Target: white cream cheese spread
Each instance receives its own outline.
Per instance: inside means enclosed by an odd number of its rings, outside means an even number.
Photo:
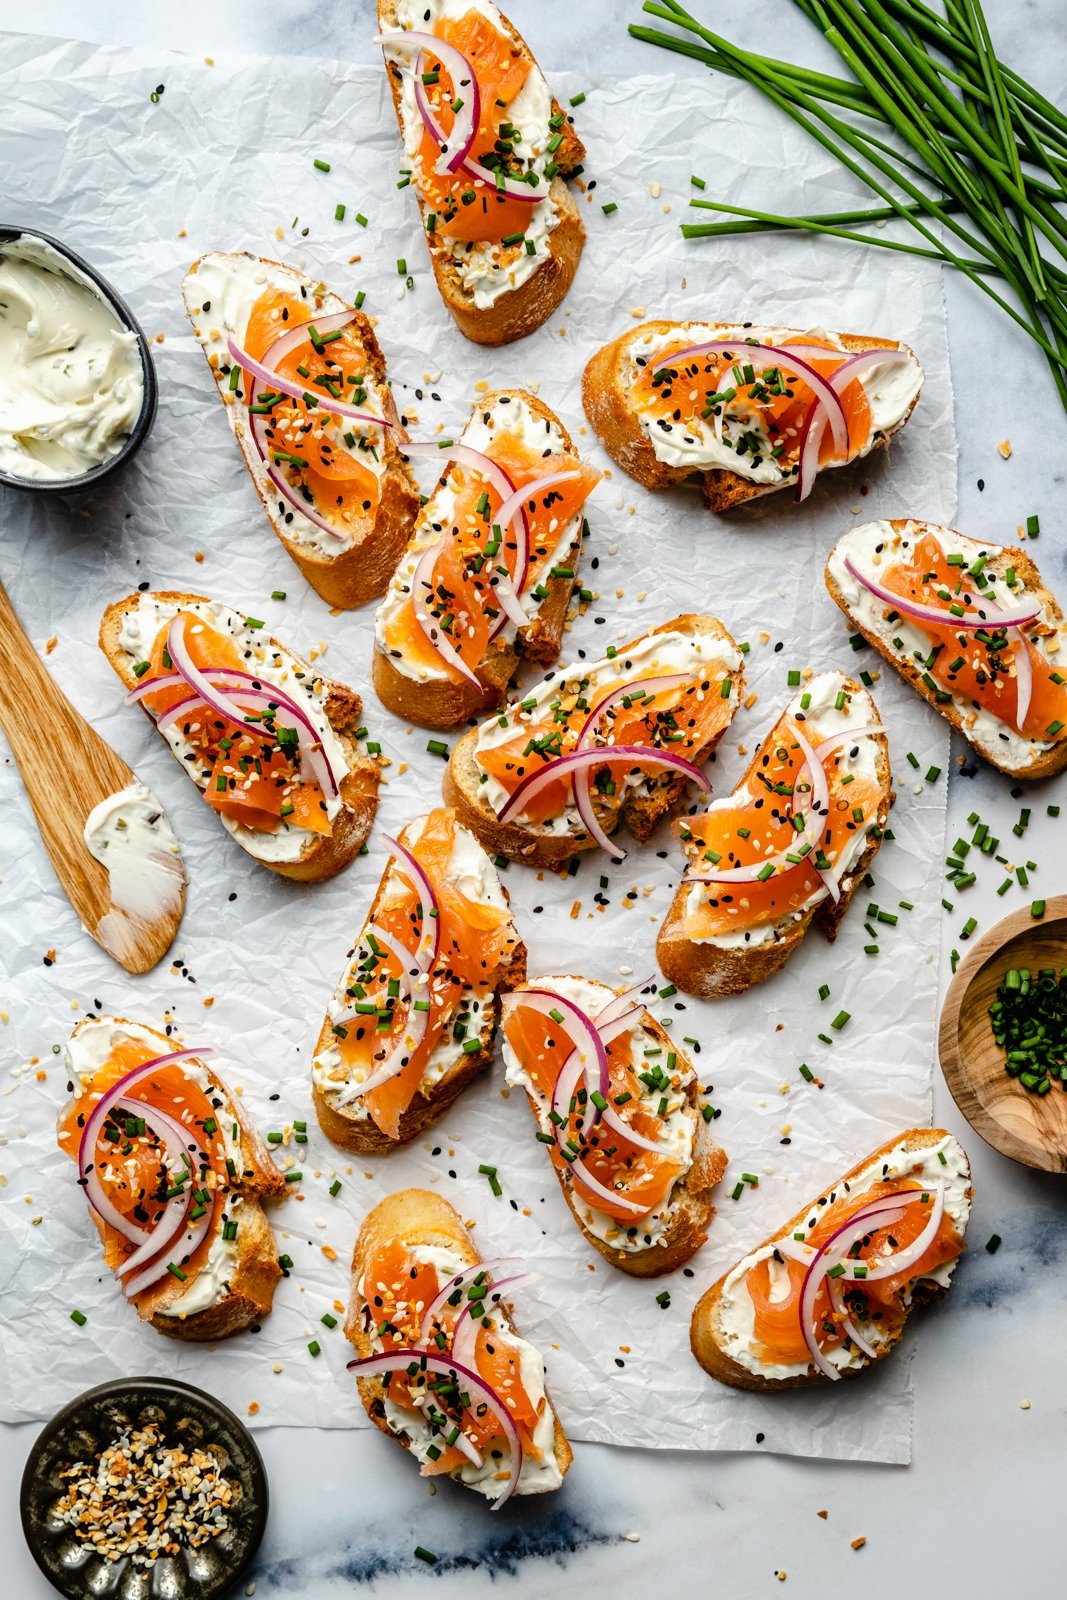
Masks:
[[[78,477],[108,461],[121,450],[138,419],[145,394],[142,358],[136,334],[125,326],[91,279],[44,241],[25,234],[0,246],[0,470],[12,477],[40,483],[57,483]]]
[[[616,1251],[637,1252],[654,1245],[666,1245],[686,1174],[694,1159],[699,1115],[690,1102],[689,1091],[694,1079],[693,1067],[682,1057],[662,1116],[658,1140],[664,1157],[680,1161],[682,1168],[656,1210],[625,1223],[588,1205],[573,1185],[568,1191],[575,1210],[585,1229]],[[591,1019],[614,998],[615,990],[598,981],[568,976],[539,977],[531,986],[552,991],[573,1003]],[[543,1094],[503,1032],[502,1047],[507,1085],[524,1089],[534,1100],[541,1133],[554,1138],[550,1099]],[[642,1054],[634,1058],[642,1059],[645,1050],[662,1044],[662,1036],[648,1030],[642,1017],[628,1030]],[[641,1084],[641,1106],[651,1114],[659,1117],[664,1091]]]
[[[827,569],[858,625],[871,634],[903,665],[925,664],[932,642],[921,623],[899,613],[890,623],[885,616],[890,608],[849,571],[846,560],[862,575],[881,583],[894,564],[911,562],[918,541],[931,536],[947,556],[961,556],[966,569],[985,556],[985,574],[998,580],[997,604],[1017,607],[1029,599],[1040,604],[1039,625],[1026,631],[1032,647],[1062,673],[1067,674],[1067,662],[1061,630],[1044,599],[1028,587],[1022,573],[1016,572],[1013,587],[1002,582],[1015,557],[1012,548],[974,539],[952,529],[919,521],[909,521],[897,529],[888,521],[873,521],[854,528],[841,537],[828,559]],[[1053,741],[1024,737],[1002,721],[991,709],[951,690],[951,684],[937,684],[940,691],[949,694],[968,738],[985,754],[1007,767],[1024,768],[1052,748]],[[945,622],[950,626],[953,619],[946,610]]]
[[[488,309],[504,294],[523,285],[550,254],[550,235],[561,218],[550,195],[530,205],[522,243],[507,245],[494,241],[469,241],[450,238],[444,229],[440,234],[450,267],[478,309]],[[525,82],[507,108],[507,121],[518,134],[514,147],[541,177],[550,161],[552,97],[538,64],[532,61]],[[419,51],[405,48],[400,40],[387,45],[387,58],[399,67],[402,75],[401,116],[405,152],[416,185],[421,168],[421,150],[425,128],[415,100],[415,71]],[[433,32],[442,19],[457,19],[474,10],[500,30],[500,11],[487,0],[398,0],[397,25],[404,31]]]
[[[482,1037],[493,1016],[495,990],[492,985],[478,986],[464,985],[455,1009],[430,1051],[416,1092],[425,1095],[464,1058],[463,1043],[454,1037],[453,1025],[460,1017],[465,1025],[465,1038]],[[507,903],[498,874],[488,856],[468,830],[456,824],[446,877],[471,902],[507,911]],[[343,1059],[338,1041],[333,1040],[313,1058],[312,1083],[326,1096],[344,1105],[347,1115],[363,1120],[371,1116],[364,1100],[354,1092],[370,1071],[370,1063],[349,1066]],[[361,939],[354,950],[343,978],[327,1005],[331,1022],[350,1011],[353,1003],[347,989],[357,980],[359,968],[370,952]],[[416,845],[427,820],[425,816],[417,818],[405,828],[402,841],[411,849]]]
[[[284,650],[264,640],[260,629],[252,629],[241,615],[218,601],[202,600],[185,604],[146,593],[139,595],[138,605],[124,613],[118,642],[135,664],[149,659],[158,633],[180,610],[203,618],[209,627],[231,638],[256,678],[284,689],[304,711],[318,734],[324,753],[339,781],[349,769],[344,747],[325,713],[326,686],[322,678]],[[221,823],[242,848],[261,861],[291,861],[299,859],[309,841],[320,836],[282,819],[276,832],[258,831],[221,814]],[[201,790],[208,782],[198,762],[197,752],[176,722],[163,734],[171,750]],[[339,795],[325,795],[326,815],[332,821],[344,804]]]
[[[388,630],[402,614],[411,597],[416,568],[423,554],[443,536],[447,538],[454,523],[457,492],[451,474],[429,497],[420,510],[414,533],[391,579],[375,617],[375,648],[388,657],[395,670],[418,682],[449,681],[449,675],[443,664],[434,665],[411,661],[389,647]],[[516,434],[535,455],[561,455],[565,449],[564,437],[554,420],[537,414],[520,391],[501,395],[491,408],[476,408],[458,442],[490,457],[494,435],[505,432]],[[545,564],[548,571],[557,564],[570,565],[568,558],[579,542],[584,512],[579,511],[571,520],[549,530],[556,542]],[[519,597],[523,611],[531,619],[542,604],[531,587]],[[497,637],[506,644],[515,638],[516,625],[509,620]]]
[[[664,415],[661,405],[638,409],[637,418],[658,460],[671,467],[695,471],[726,469],[762,486],[775,487],[787,479],[796,468],[783,468],[771,453],[776,443],[766,436],[754,407],[725,406],[721,418],[704,418],[691,402],[701,398],[695,393],[679,403],[683,416]],[[724,327],[694,322],[671,325],[665,329],[653,325],[635,330],[627,346],[629,381],[632,386],[656,359],[683,338],[690,345],[735,337],[743,356],[745,340],[780,346],[783,339],[803,337],[794,329],[756,325]],[[866,456],[878,440],[895,432],[907,418],[922,386],[925,372],[911,353],[905,363],[887,361],[864,369],[860,378],[872,416],[869,438],[855,456]],[[808,330],[809,337],[825,340],[846,354],[839,337],[817,328]],[[760,437],[761,447],[755,450],[737,446],[754,434]]]
[[[108,872],[112,908],[99,922],[94,935],[116,956],[136,945],[143,928],[180,910],[185,876],[179,846],[160,802],[146,786],[137,781],[103,800],[89,813],[82,831],[87,850]]]
[[[943,1185],[945,1212],[962,1238],[970,1216],[970,1170],[966,1154],[953,1136],[947,1134],[936,1143],[922,1149],[908,1151],[903,1140],[886,1155],[880,1155],[848,1183],[848,1194],[855,1199],[880,1181],[906,1180]],[[727,1276],[716,1310],[716,1337],[727,1356],[749,1371],[769,1379],[783,1379],[802,1375],[810,1370],[809,1362],[777,1363],[762,1361],[754,1347],[755,1310],[747,1286],[747,1273],[761,1261],[773,1258],[776,1246],[773,1240],[744,1258]],[[828,1361],[841,1370],[863,1366],[868,1359],[847,1341],[826,1352]],[[957,1258],[933,1269],[928,1277],[943,1287],[948,1287]],[[780,1268],[780,1292],[776,1297],[772,1263],[771,1298],[787,1299],[786,1268]],[[863,1324],[863,1336],[876,1347],[880,1338],[875,1324]],[[816,1200],[808,1214],[813,1226],[820,1208]],[[910,1286],[903,1295],[905,1305],[911,1304]],[[826,1195],[844,1193],[840,1186]]]
[[[880,719],[867,690],[845,691],[846,677],[842,672],[834,671],[813,676],[788,704],[786,715],[797,720],[812,745],[849,729],[880,725]],[[692,940],[730,950],[779,941],[798,920],[827,897],[829,890],[822,884],[780,921],[746,925],[744,883],[731,886],[739,928]],[[876,736],[867,735],[837,749],[839,773],[857,779],[877,780],[880,742]],[[877,811],[866,818],[864,825],[849,832],[833,864],[838,877],[846,887],[853,864],[860,858],[878,818]],[[715,892],[716,885],[694,882],[687,893],[685,908],[687,916],[696,914],[704,901]],[[695,825],[718,808],[729,811],[736,806],[734,794],[715,800],[694,821]],[[843,704],[838,708],[837,701],[844,691]]]

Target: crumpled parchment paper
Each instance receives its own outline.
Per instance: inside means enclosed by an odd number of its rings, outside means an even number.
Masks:
[[[710,1238],[687,1271],[657,1282],[633,1281],[607,1267],[575,1230],[521,1096],[504,1097],[500,1065],[453,1108],[428,1139],[382,1160],[350,1160],[317,1133],[307,1091],[309,1057],[324,1008],[382,868],[378,848],[330,884],[301,889],[258,868],[227,839],[141,714],[129,708],[94,642],[103,605],[141,583],[223,596],[300,651],[327,649],[324,667],[365,692],[366,720],[391,760],[378,820],[390,832],[438,799],[442,762],[426,752],[427,735],[385,715],[368,689],[372,610],[332,616],[291,565],[264,520],[178,300],[181,274],[202,250],[244,248],[304,266],[347,297],[364,288],[413,436],[458,432],[480,385],[528,384],[554,407],[598,466],[611,466],[583,424],[578,380],[590,352],[641,314],[765,320],[879,333],[911,342],[928,373],[920,408],[890,454],[823,481],[803,508],[780,495],[728,519],[709,516],[694,490],[651,496],[615,469],[592,496],[582,580],[600,595],[568,633],[566,653],[596,653],[686,609],[709,609],[750,645],[749,678],[759,702],[740,712],[713,769],[717,793],[729,789],[787,697],[789,668],[876,668],[872,652],[854,655],[820,576],[828,546],[849,523],[884,513],[952,518],[955,456],[944,316],[937,270],[908,258],[779,235],[686,245],[678,234],[695,170],[721,198],[836,209],[853,193],[835,167],[741,86],[722,79],[559,80],[560,98],[587,91],[576,121],[588,145],[585,255],[568,302],[535,337],[494,352],[466,343],[446,316],[432,282],[410,192],[396,188],[401,151],[382,73],[323,61],[195,58],[8,35],[0,57],[0,138],[5,156],[5,218],[55,232],[86,256],[129,298],[153,344],[161,388],[158,424],[136,464],[98,493],[73,502],[0,491],[0,572],[34,641],[65,691],[166,802],[190,875],[187,911],[170,960],[142,979],[127,978],[79,928],[49,869],[11,758],[4,757],[0,957],[4,967],[0,1094],[0,1416],[42,1418],[79,1389],[122,1372],[169,1372],[206,1386],[257,1423],[364,1426],[342,1335],[319,1320],[343,1304],[357,1222],[382,1194],[410,1183],[437,1186],[471,1219],[483,1254],[523,1254],[540,1276],[516,1297],[518,1325],[543,1349],[558,1410],[574,1438],[666,1448],[761,1448],[819,1456],[905,1461],[911,1448],[908,1351],[855,1384],[763,1399],[709,1381],[688,1353],[688,1318],[698,1292],[864,1152],[929,1116],[945,781],[922,782],[929,766],[947,767],[946,728],[887,672],[873,686],[891,741],[898,796],[891,831],[835,948],[814,933],[781,975],[743,997],[710,1005],[669,997],[656,1010],[700,1044],[699,1065],[730,1160]],[[305,1176],[273,1216],[279,1246],[296,1262],[262,1328],[214,1349],[173,1345],[138,1323],[103,1270],[83,1198],[54,1142],[53,1119],[67,1092],[61,1047],[77,1017],[95,1009],[175,1026],[189,1043],[216,1045],[215,1063],[265,1130],[308,1119],[309,1144],[283,1148]],[[652,971],[655,932],[679,868],[667,828],[616,869],[590,853],[567,881],[511,867],[505,875],[535,973],[569,969],[619,984]],[[899,925],[864,924],[868,899],[899,913]],[[478,1165],[496,1164],[504,1195],[494,1199]],[[610,877],[608,909],[592,907],[601,873]],[[730,1199],[742,1170],[760,1179]],[[844,1008],[852,1020],[838,1033],[827,1025]],[[803,1081],[802,1060],[826,1087]],[[397,259],[415,276],[406,292]]]

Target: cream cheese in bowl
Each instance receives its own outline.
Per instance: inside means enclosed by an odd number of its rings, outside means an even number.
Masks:
[[[37,488],[62,488],[95,480],[138,446],[151,424],[155,403],[155,385],[144,339],[132,315],[106,284],[63,248],[37,233],[5,230],[0,231],[0,476],[13,485]]]

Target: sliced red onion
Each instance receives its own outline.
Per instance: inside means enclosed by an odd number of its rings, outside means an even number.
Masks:
[[[452,1332],[450,1351],[454,1358],[468,1366],[476,1366],[476,1349],[480,1320],[475,1320],[473,1313],[474,1302],[466,1298],[459,1310]],[[505,1287],[526,1281],[530,1275],[525,1272],[518,1272],[509,1277],[498,1280],[492,1284],[489,1293],[499,1299],[500,1293]]]
[[[807,499],[811,492],[819,469],[821,444],[825,431],[827,415],[816,400],[806,412],[798,444],[798,467],[795,500],[799,503]]]
[[[346,1105],[371,1093],[402,1072],[425,1038],[430,1018],[430,1011],[416,1009],[414,1005],[414,987],[406,966],[414,959],[411,952],[379,926],[371,924],[363,937],[369,932],[394,958],[401,969],[396,978],[401,989],[400,999],[406,1006],[407,1012],[396,1040],[383,1062],[363,1082],[347,1084],[335,1100],[338,1105]],[[351,1020],[359,1020],[359,1013],[352,1012],[338,1019],[335,1027]]]
[[[620,763],[658,767],[683,776],[696,784],[705,792],[710,791],[710,782],[699,768],[682,756],[641,745],[619,745],[594,749],[576,750],[557,758],[538,771],[529,775],[522,780],[498,814],[498,820],[507,821],[521,811],[524,802],[535,797],[548,783],[601,766]]]
[[[667,366],[677,366],[694,357],[710,354],[735,357],[735,365],[753,364],[753,357],[773,356],[775,366],[784,364],[795,369],[824,407],[836,449],[847,458],[848,448],[848,427],[842,401],[832,384],[791,348],[718,339],[699,344],[659,358],[654,364],[653,373]],[[830,356],[836,352],[826,351],[825,355]]]
[[[1040,616],[1040,605],[1032,604],[1029,610],[1005,610],[992,602],[977,598],[983,613],[957,617],[946,610],[910,600],[895,593],[861,572],[847,554],[843,562],[847,571],[864,587],[893,610],[917,620],[949,626],[953,631],[1019,627]]]
[[[616,1020],[623,1012],[634,1006],[644,1010],[644,1003],[641,997],[655,983],[654,974],[647,979],[630,987],[612,998],[597,1014],[594,1020],[598,1029],[602,1030],[610,1023]]]
[[[1020,630],[1014,628],[1009,631],[1009,637],[1015,645],[1014,655],[1017,692],[1016,721],[1018,731],[1022,734],[1031,703],[1033,680],[1032,664],[1027,640]]]
[[[172,1254],[180,1258],[189,1259],[203,1240],[214,1219],[215,1206],[214,1201],[206,1207],[203,1215],[190,1227],[180,1245]],[[124,1286],[124,1294],[131,1300],[168,1275],[169,1264],[162,1255],[150,1263],[137,1277]]]
[[[267,387],[306,405],[305,396],[312,395],[316,403],[314,407],[306,407],[312,411],[320,411],[352,421],[382,427],[392,426],[386,419],[360,410],[334,398],[326,391],[322,394],[281,375],[271,367],[252,357],[232,336],[227,336],[227,345],[230,356],[237,365],[258,379]],[[348,312],[345,320],[350,322],[356,313]],[[281,355],[276,355],[275,360],[281,360]],[[282,335],[284,340],[292,335]]]
[[[279,494],[312,524],[336,539],[343,540],[348,536],[332,524],[313,506],[308,503],[293,487],[275,465],[267,465],[267,475],[269,480]]]
[[[422,905],[423,928],[415,958],[424,971],[431,970],[436,960],[439,944],[440,923],[439,902],[432,881],[412,851],[398,840],[383,832],[383,840],[398,859],[401,872],[407,871]]]
[[[180,613],[171,620],[167,635],[167,651],[177,671],[211,709],[261,741],[265,736],[262,726],[246,722],[241,707],[215,687],[210,676],[199,669],[192,660],[184,639],[185,618]],[[294,718],[301,751],[313,775],[325,793],[336,797],[339,793],[339,785],[323,746],[322,736],[305,713],[285,691],[273,685],[269,692],[257,690],[240,691],[248,698],[262,698],[275,703]]]
[[[191,1129],[157,1108],[124,1097],[116,1105],[130,1116],[143,1117],[165,1149],[170,1162],[184,1172],[190,1180],[200,1175],[194,1170],[205,1164],[211,1164],[209,1156]],[[169,1245],[184,1223],[196,1182],[190,1181],[183,1194],[172,1196],[142,1244],[116,1268],[116,1276],[121,1278],[141,1267]],[[189,1147],[196,1149],[197,1157],[190,1158]]]
[[[431,33],[409,32],[402,35],[405,44],[418,44],[421,48],[413,71],[416,104],[425,125],[442,150],[435,169],[439,175],[451,174],[461,166],[469,154],[480,121],[481,107],[481,91],[473,65],[459,49]],[[452,131],[446,134],[436,117],[423,81],[428,53],[441,62],[452,82],[452,99],[463,101],[459,113],[455,113]],[[385,36],[391,43],[393,36]]]
[[[440,1318],[446,1304],[457,1288],[463,1288],[482,1272],[490,1274],[501,1266],[509,1265],[518,1259],[514,1257],[501,1257],[473,1263],[450,1277],[424,1312],[420,1328],[420,1343],[425,1344],[432,1335],[434,1320]]]
[[[79,1177],[85,1185],[87,1196],[100,1217],[127,1239],[138,1244],[143,1240],[145,1230],[127,1219],[107,1198],[96,1171],[96,1146],[100,1132],[112,1108],[140,1081],[154,1072],[179,1061],[194,1057],[200,1058],[211,1053],[210,1047],[199,1049],[185,1049],[154,1058],[129,1071],[107,1088],[86,1120],[79,1143],[78,1158]]]
[[[812,784],[812,798],[810,810],[805,817],[805,835],[812,847],[811,856],[813,865],[823,882],[835,904],[840,900],[840,887],[836,872],[832,867],[819,867],[817,858],[821,850],[820,840],[829,816],[829,788],[824,767],[806,736],[798,726],[794,725],[793,734],[805,758],[805,770],[810,773]],[[813,832],[810,819],[813,815],[821,818],[823,826]]]
[[[896,366],[910,363],[911,357],[906,350],[899,348],[881,347],[847,355],[831,375],[829,381],[839,393],[853,381],[861,378],[863,373],[870,368],[883,365]]]
[[[880,724],[867,724],[853,728],[848,728],[833,734],[822,740],[815,746],[815,754],[820,762],[825,762],[826,755],[840,744],[856,741],[865,736],[885,736],[885,727]]]
[[[581,475],[577,469],[568,469],[554,472],[532,480],[514,490],[502,503],[492,522],[504,529],[508,529],[518,514],[522,514],[519,520],[524,531],[528,533],[530,514],[527,508],[530,501],[535,500],[558,484],[575,480]],[[529,550],[527,536],[526,547],[517,549],[513,582],[516,591],[520,593],[526,588],[529,568]]]
[[[439,622],[432,614],[427,604],[427,597],[433,593],[434,571],[437,559],[444,549],[444,540],[440,540],[425,551],[416,565],[411,582],[411,597],[416,622],[427,641],[445,663],[476,688],[480,695],[484,693],[485,686],[444,635]]]
[[[835,1265],[841,1254],[838,1242],[844,1234],[851,1233],[853,1240],[874,1229],[869,1223],[881,1228],[900,1218],[905,1206],[921,1199],[922,1192],[933,1192],[935,1185],[929,1191],[909,1190],[882,1197],[853,1213],[836,1228],[808,1264],[801,1292],[800,1313],[803,1336],[813,1363],[820,1372],[833,1381],[840,1379],[841,1373],[824,1355],[818,1343],[814,1325],[814,1312],[818,1291],[830,1267]],[[891,1270],[880,1274],[884,1277],[892,1275],[910,1263],[902,1252]],[[868,1272],[868,1279],[874,1278],[877,1268]]]
[[[601,826],[595,810],[595,805],[591,789],[591,773],[587,771],[577,775],[572,785],[573,800],[581,822],[588,835],[617,863],[625,859],[627,852],[621,844],[611,838]]]
[[[841,1330],[864,1355],[873,1360],[878,1359],[878,1350],[862,1336],[848,1312],[843,1295],[837,1280],[828,1278],[829,1293],[832,1306],[840,1321]]]
[[[595,1068],[596,1082],[594,1086],[601,1094],[606,1096],[609,1079],[607,1058],[604,1046],[596,1027],[584,1011],[568,998],[548,989],[527,988],[509,993],[502,997],[502,1009],[504,1018],[518,1006],[526,1006],[544,1016],[558,1026],[565,1026],[573,1047],[572,1055]],[[565,1018],[563,1024],[559,1024],[550,1014],[555,1009]]]
[[[501,1399],[476,1371],[459,1362],[418,1350],[407,1349],[360,1358],[347,1362],[347,1367],[359,1376],[372,1376],[392,1372],[403,1380],[409,1378],[407,1368],[415,1364],[419,1369],[414,1378],[425,1372],[448,1379],[462,1378],[464,1388],[476,1393],[499,1424],[511,1454],[511,1470],[508,1482],[493,1503],[493,1510],[499,1509],[514,1493],[521,1474],[523,1459],[523,1449],[518,1432]]]
[[[850,1270],[853,1264],[846,1251],[838,1251],[838,1257],[845,1266],[849,1281],[877,1282],[892,1277],[907,1269],[920,1259],[932,1243],[938,1232],[944,1212],[944,1184],[937,1180],[924,1189],[904,1191],[897,1198],[901,1216],[906,1206],[921,1203],[923,1193],[932,1197],[930,1215],[923,1229],[912,1242],[889,1257],[879,1257],[877,1266],[869,1266],[862,1280],[855,1279],[855,1274]],[[870,1229],[863,1228],[854,1231],[857,1237],[862,1237]],[[884,1217],[878,1226],[888,1226],[888,1219]]]
[[[431,442],[404,443],[400,448],[403,456],[426,460],[436,460],[442,468],[454,463],[484,478],[497,495],[502,509],[516,494],[516,486],[506,470],[486,454],[461,443],[442,447]],[[505,542],[510,532],[515,534],[517,548],[517,569],[528,560],[529,528],[524,506],[527,491],[523,490],[521,498],[509,514],[508,524],[504,522],[498,512],[490,523],[500,526]]]
[[[608,694],[591,709],[579,735],[575,749],[585,749],[599,720],[624,700],[633,698],[637,689],[644,690],[643,700],[660,694],[693,681],[688,673],[657,676],[645,679],[634,679]]]

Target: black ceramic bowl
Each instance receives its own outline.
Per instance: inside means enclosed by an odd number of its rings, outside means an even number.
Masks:
[[[0,248],[21,237],[40,239],[68,261],[95,286],[102,299],[112,307],[122,325],[136,335],[142,365],[143,395],[141,410],[134,426],[120,450],[100,465],[75,477],[53,481],[31,480],[0,472],[0,483],[17,489],[47,494],[68,493],[94,487],[130,460],[138,451],[151,430],[156,413],[158,393],[157,381],[148,342],[131,309],[106,280],[94,268],[58,239],[38,229],[0,223]]]
[[[268,1484],[262,1458],[249,1432],[231,1411],[207,1393],[186,1384],[163,1378],[133,1378],[109,1382],[87,1391],[69,1403],[45,1426],[32,1448],[23,1475],[19,1500],[23,1529],[32,1556],[52,1585],[70,1600],[213,1600],[228,1592],[246,1572],[261,1543],[268,1514]],[[90,1459],[126,1429],[158,1422],[165,1442],[175,1440],[216,1448],[225,1476],[241,1488],[238,1500],[229,1508],[227,1529],[197,1547],[142,1567],[127,1560],[109,1562],[79,1540],[71,1528],[58,1517],[55,1510],[66,1488],[59,1472],[74,1461]]]

